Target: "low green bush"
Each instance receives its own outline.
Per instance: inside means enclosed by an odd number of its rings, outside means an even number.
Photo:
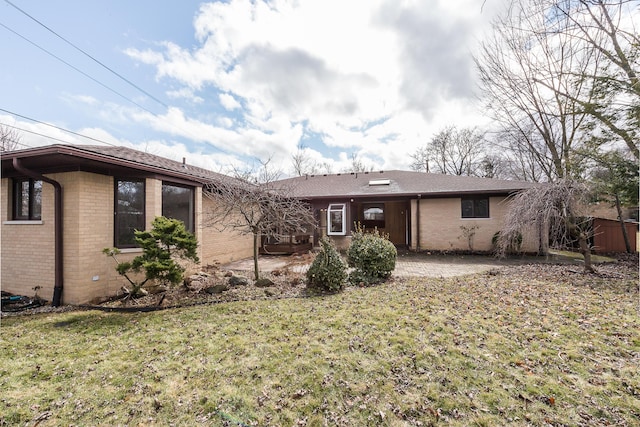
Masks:
[[[349,277],[349,281],[353,284],[370,284],[377,283],[389,277],[395,268],[397,257],[397,250],[393,243],[389,241],[387,237],[381,234],[377,229],[367,232],[358,225],[353,235],[352,242],[347,252],[347,261],[349,266],[354,268]]]
[[[306,274],[307,282],[307,287],[324,291],[335,292],[339,291],[343,288],[347,278],[347,267],[341,256],[331,241],[326,237],[321,240],[321,250],[317,255]]]

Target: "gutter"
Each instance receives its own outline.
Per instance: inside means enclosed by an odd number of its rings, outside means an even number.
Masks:
[[[54,222],[54,237],[55,245],[54,254],[55,273],[54,290],[52,302],[52,307],[57,307],[61,305],[63,286],[63,220],[62,197],[62,187],[60,183],[41,174],[28,169],[21,165],[19,158],[15,157],[12,160],[13,167],[21,173],[29,177],[37,180],[41,180],[50,184],[54,187],[54,201],[55,205]]]
[[[422,195],[418,193],[417,198],[417,210],[416,214],[417,218],[416,225],[416,236],[417,234],[416,250],[418,253],[421,249],[420,244],[420,204]]]

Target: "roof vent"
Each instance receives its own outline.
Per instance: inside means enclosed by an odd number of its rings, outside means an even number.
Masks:
[[[390,185],[391,180],[389,179],[375,179],[369,181],[369,186],[375,186],[386,185]]]

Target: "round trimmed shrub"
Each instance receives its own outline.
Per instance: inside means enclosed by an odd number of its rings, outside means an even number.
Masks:
[[[347,268],[341,256],[331,241],[326,237],[321,240],[321,250],[317,255],[306,274],[307,282],[308,287],[324,291],[336,292],[342,289],[347,278]]]
[[[366,232],[362,229],[357,229],[353,235],[352,242],[347,252],[347,256],[348,266],[355,268],[350,275],[349,280],[352,284],[371,284],[379,282],[389,277],[395,268],[397,257],[397,250],[394,244],[391,242],[376,229],[371,232]]]

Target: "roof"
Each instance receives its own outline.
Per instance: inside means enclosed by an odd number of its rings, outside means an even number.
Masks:
[[[287,188],[291,196],[308,199],[351,197],[359,197],[420,196],[424,197],[435,196],[444,197],[465,194],[507,194],[531,187],[537,184],[526,182],[464,176],[459,176],[409,171],[393,170],[389,171],[367,172],[302,176],[279,181],[280,185]]]
[[[78,146],[58,144],[0,153],[3,177],[20,175],[14,169],[12,163],[13,158],[19,158],[24,167],[45,174],[50,173],[74,171],[86,171],[110,175],[129,174],[133,171],[137,171],[147,174],[155,174],[203,184],[211,182],[233,180],[233,178],[202,168],[168,159],[163,157],[121,146]]]

